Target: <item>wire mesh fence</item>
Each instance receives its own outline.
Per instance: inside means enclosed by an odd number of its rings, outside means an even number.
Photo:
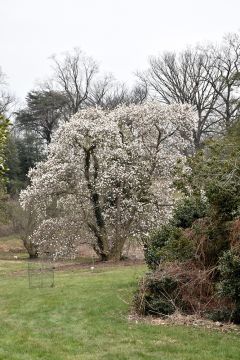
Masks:
[[[28,274],[29,288],[38,288],[49,287],[53,287],[55,286],[54,277],[54,265],[48,262],[29,262],[28,265]]]

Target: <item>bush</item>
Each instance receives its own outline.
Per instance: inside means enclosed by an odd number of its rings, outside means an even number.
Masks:
[[[229,249],[230,245],[229,236],[229,224],[216,222],[215,223],[209,218],[204,218],[202,219],[196,220],[190,229],[186,229],[185,232],[186,236],[195,244],[195,250],[193,260],[201,266],[207,267],[218,266],[219,257],[222,256],[223,252]]]
[[[145,259],[147,264],[149,268],[153,270],[157,268],[159,266],[161,259],[160,260],[160,255],[159,253],[161,249],[169,239],[172,227],[167,226],[163,226],[161,229],[157,229],[150,234],[149,237],[144,241],[146,241],[145,248]]]
[[[220,281],[218,284],[218,292],[220,296],[224,296],[228,297],[233,300],[240,306],[240,256],[236,254],[231,250],[227,250],[219,260],[219,264],[218,268],[220,273]]]
[[[221,308],[223,309],[215,309],[205,314],[207,318],[215,322],[217,321],[222,322],[228,322],[232,320],[233,312],[231,309],[225,308]]]
[[[222,297],[228,298],[233,301],[235,306],[232,312],[231,316],[231,320],[236,323],[240,323],[240,256],[233,251],[235,250],[227,250],[219,260],[219,264],[218,268],[220,273],[220,280],[217,286],[218,294]]]
[[[216,321],[232,321],[240,324],[240,221],[239,217],[240,211],[240,141],[240,121],[224,138],[208,142],[203,149],[187,159],[187,164],[178,164],[176,171],[177,178],[174,185],[185,195],[185,199],[179,201],[173,212],[172,218],[169,223],[151,234],[148,239],[145,254],[147,264],[154,272],[152,276],[153,288],[149,279],[139,291],[139,298],[145,313],[153,311],[165,314],[172,312],[174,307],[186,314],[200,314]],[[163,289],[166,279],[170,279],[178,287],[172,291],[157,290],[158,286]],[[203,193],[206,200],[201,197]],[[168,296],[163,297],[163,292]]]
[[[200,199],[192,197],[188,197],[183,200],[179,201],[179,202],[173,212],[172,224],[176,226],[176,227],[187,228],[191,227],[194,221],[200,218],[202,218],[206,216],[207,210],[207,203],[204,201]]]
[[[233,182],[228,183],[226,180],[223,184],[220,182],[214,181],[209,183],[206,189],[206,195],[211,205],[211,212],[214,218],[223,221],[227,221],[231,220],[238,214],[240,201],[239,194],[240,189],[239,184],[236,184]]]
[[[152,314],[165,315],[169,315],[174,313],[175,309],[174,298],[176,297],[177,281],[170,277],[164,276],[160,277],[150,274],[141,280],[139,289],[134,299],[134,306],[138,313],[142,315]]]
[[[193,256],[194,249],[194,245],[192,241],[186,237],[183,230],[172,225],[166,225],[161,228],[153,232],[149,237],[147,241],[145,252],[145,259],[147,264],[150,269],[155,270],[159,266],[161,262],[166,261],[172,261],[176,260],[183,261],[188,259]]]
[[[220,309],[224,307],[228,310],[232,311],[232,304],[219,297],[215,296],[215,289],[212,279],[214,275],[214,267],[211,271],[203,269],[201,271],[193,262],[188,261],[184,263],[175,262],[173,263],[165,263],[163,269],[159,269],[144,277],[140,283],[138,291],[134,299],[134,306],[136,311],[142,315],[155,314],[169,315],[176,311],[187,314],[204,314],[209,313],[215,309]]]

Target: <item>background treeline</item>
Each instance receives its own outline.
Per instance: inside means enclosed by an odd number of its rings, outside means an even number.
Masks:
[[[118,82],[109,74],[102,75],[96,62],[77,49],[60,57],[55,56],[51,58],[52,66],[52,72],[51,76],[29,92],[26,97],[26,104],[22,107],[18,107],[15,98],[8,90],[5,74],[0,73],[0,113],[10,117],[12,121],[9,140],[6,153],[8,169],[8,192],[12,195],[16,195],[27,182],[26,175],[30,167],[46,156],[47,150],[46,145],[50,143],[55,131],[61,122],[66,122],[70,117],[81,109],[91,106],[100,106],[111,110],[120,104],[141,103],[149,98],[165,103],[190,103],[196,111],[197,117],[197,125],[194,131],[195,147],[200,148],[207,137],[211,137],[221,134],[233,124],[239,115],[240,47],[240,34],[229,34],[223,38],[220,45],[211,44],[189,48],[178,53],[174,52],[166,52],[150,59],[148,70],[137,73],[135,85],[130,89],[124,84]]]
[[[196,127],[193,131],[196,150],[202,148],[206,139],[218,137],[224,135],[238,119],[240,104],[239,100],[240,64],[240,37],[237,33],[225,36],[220,44],[210,44],[188,48],[178,53],[174,52],[165,52],[155,57],[150,58],[148,69],[137,73],[135,84],[130,88],[119,82],[110,74],[101,74],[97,62],[77,49],[64,55],[51,57],[52,72],[48,79],[43,80],[39,85],[29,91],[24,106],[19,106],[14,96],[9,90],[5,74],[0,71],[0,113],[11,120],[11,124],[7,125],[8,131],[4,133],[4,157],[1,175],[2,182],[1,199],[1,207],[8,202],[13,204],[22,189],[28,185],[27,171],[47,156],[47,146],[51,141],[58,126],[80,110],[90,106],[100,106],[105,109],[113,109],[121,104],[142,103],[147,100],[154,100],[164,103],[190,103],[196,111]],[[0,222],[6,221],[6,216],[2,215]]]

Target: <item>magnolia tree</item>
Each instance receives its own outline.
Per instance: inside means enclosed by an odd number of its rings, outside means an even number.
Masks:
[[[35,227],[29,239],[38,247],[39,253],[51,253],[54,257],[72,255],[81,241],[89,243],[102,260],[120,259],[126,239],[142,236],[161,223],[168,217],[172,196],[171,183],[173,166],[178,158],[184,156],[185,151],[192,146],[192,132],[196,117],[188,105],[161,105],[153,102],[140,105],[121,106],[112,111],[105,111],[95,108],[89,108],[74,115],[71,120],[59,129],[49,149],[49,158],[30,171],[31,185],[20,194],[22,208],[31,209],[35,217]]]

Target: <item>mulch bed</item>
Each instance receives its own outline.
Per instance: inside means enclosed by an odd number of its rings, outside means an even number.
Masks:
[[[216,322],[206,319],[202,318],[197,315],[183,315],[177,312],[169,316],[165,316],[164,318],[148,316],[144,317],[145,316],[138,316],[137,314],[133,314],[129,315],[128,320],[137,323],[145,323],[153,325],[164,326],[187,326],[203,328],[209,330],[216,330],[224,333],[228,332],[232,332],[240,334],[240,326],[232,323],[226,323]]]

